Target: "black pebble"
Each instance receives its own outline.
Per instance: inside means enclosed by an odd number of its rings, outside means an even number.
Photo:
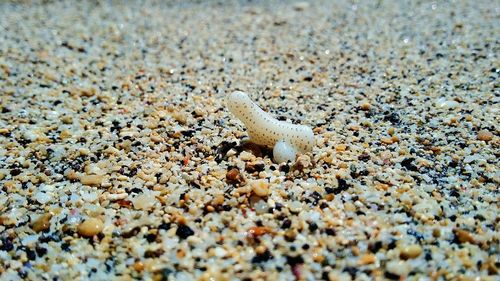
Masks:
[[[20,174],[21,174],[22,171],[19,169],[12,169],[10,172],[11,176],[16,176]]]
[[[280,227],[283,229],[287,229],[291,227],[292,221],[288,219],[285,219],[283,222],[282,226]]]
[[[164,222],[158,226],[158,229],[162,229],[165,230],[165,231],[170,229],[171,224],[170,223],[166,223]]]
[[[417,171],[418,169],[413,163],[413,161],[416,159],[414,158],[406,158],[401,162],[401,166],[405,168],[410,171]]]
[[[336,235],[336,231],[332,228],[327,228],[325,231],[326,234],[330,236],[334,236]]]
[[[312,221],[309,225],[309,229],[311,232],[315,232],[318,228],[317,224],[313,222]]]
[[[348,266],[349,267],[345,267],[343,271],[348,273],[351,277],[353,279],[355,279],[356,274],[358,270],[357,268]]]
[[[288,264],[292,267],[298,264],[303,264],[304,262],[303,258],[300,256],[293,257],[291,256],[287,256],[286,259]]]
[[[256,256],[252,258],[252,263],[258,263],[265,262],[273,258],[273,257],[269,250],[266,250],[265,252],[261,254],[257,254]]]
[[[192,235],[194,235],[194,231],[189,227],[185,225],[181,224],[180,226],[179,224],[176,233],[176,235],[182,239],[185,239]]]
[[[3,239],[2,240],[2,246],[0,246],[0,250],[8,252],[14,249],[14,246],[11,240],[5,238]]]
[[[39,257],[42,257],[47,253],[47,249],[42,247],[37,246],[35,249],[36,252]]]
[[[400,276],[386,271],[384,274],[384,277],[388,278],[386,279],[395,280],[399,280],[400,278]]]

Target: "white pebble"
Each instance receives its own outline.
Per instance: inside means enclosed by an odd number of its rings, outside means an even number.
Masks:
[[[459,107],[459,103],[456,101],[452,100],[448,100],[444,98],[439,98],[435,103],[436,106],[442,108],[448,109],[449,108],[455,108]]]
[[[52,200],[52,196],[48,193],[47,193],[40,191],[38,192],[36,192],[34,196],[37,202],[39,202],[41,204],[45,204],[51,201]]]

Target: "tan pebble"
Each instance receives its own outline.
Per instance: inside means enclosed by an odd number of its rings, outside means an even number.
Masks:
[[[172,116],[178,123],[182,124],[186,124],[187,122],[187,117],[185,113],[181,112],[175,112],[171,114],[173,115]]]
[[[370,110],[371,106],[369,103],[364,103],[360,105],[360,109],[366,111]]]
[[[299,155],[296,160],[296,161],[294,165],[294,169],[301,171],[308,168],[312,167],[312,165],[311,158],[307,155]]]
[[[351,212],[355,212],[356,210],[356,208],[354,204],[350,202],[346,202],[344,205],[344,209],[347,211]]]
[[[381,142],[385,144],[392,144],[393,142],[392,138],[384,137],[382,139],[381,137]]]
[[[467,231],[460,229],[454,229],[453,231],[455,235],[456,235],[460,243],[465,243],[467,242],[472,244],[473,242],[474,244],[474,239],[471,233]]]
[[[151,209],[149,208],[153,207],[157,200],[156,199],[154,195],[149,192],[144,192],[146,193],[142,193],[134,198],[133,201],[133,205],[135,209],[146,210]]]
[[[67,176],[66,174],[67,179],[71,180],[75,180],[78,179],[78,175],[76,174],[74,170],[70,170],[69,172],[68,170]]]
[[[359,256],[360,252],[360,251],[359,247],[355,246],[354,245],[351,249],[352,252],[354,256]]]
[[[439,228],[435,228],[435,230],[434,228],[432,234],[434,238],[439,238],[441,234],[441,232]]]
[[[15,182],[13,181],[6,181],[4,184],[4,186],[7,190],[15,187]]]
[[[92,87],[90,88],[82,88],[78,90],[80,91],[78,91],[80,95],[86,97],[90,97],[94,95],[95,95],[96,91],[96,89]]]
[[[485,141],[487,142],[493,139],[493,135],[490,131],[484,130],[482,130],[478,132],[477,137],[478,140]]]
[[[67,139],[71,137],[72,135],[70,131],[68,130],[63,130],[60,134],[60,138],[63,139]]]
[[[290,229],[286,231],[284,235],[285,239],[286,240],[290,242],[295,240],[296,236],[297,236],[297,232],[295,230],[291,229]]]
[[[252,182],[252,190],[256,195],[261,197],[265,197],[268,195],[269,191],[269,184],[264,180],[257,180]]]
[[[422,253],[422,249],[421,246],[414,244],[415,245],[405,246],[400,252],[400,258],[405,259],[413,259],[417,257]]]
[[[212,205],[215,206],[223,205],[224,201],[224,195],[220,194],[216,196],[215,197],[212,201]]]
[[[359,259],[358,264],[363,265],[372,264],[376,262],[376,256],[374,254],[368,253],[370,254],[365,254]]]
[[[61,121],[65,124],[72,124],[73,122],[73,117],[68,115],[64,116],[61,119]]]
[[[387,132],[388,134],[392,136],[395,132],[395,128],[394,127],[390,127]]]
[[[80,177],[80,182],[85,185],[99,185],[101,184],[103,180],[103,176],[101,175],[84,175]]]
[[[205,112],[203,111],[204,110],[198,107],[197,106],[194,110],[194,116],[197,117],[203,117],[205,114]]]
[[[138,271],[139,272],[143,271],[145,266],[144,265],[142,262],[138,261],[139,262],[135,262],[133,266],[134,270]]]
[[[345,151],[347,147],[345,144],[340,144],[335,147],[336,151],[341,152]]]
[[[32,224],[32,228],[35,232],[39,232],[48,230],[50,227],[50,220],[52,217],[53,216],[49,213],[48,213],[41,216]]]
[[[267,250],[265,246],[261,245],[260,245],[256,247],[255,252],[260,255],[261,254],[265,253],[266,249]]]
[[[104,226],[102,221],[100,219],[96,218],[88,218],[88,219],[81,223],[77,228],[78,233],[83,236],[86,237],[91,237],[98,234],[102,232]]]
[[[8,134],[9,133],[9,129],[7,128],[0,128],[0,134]]]
[[[465,118],[465,120],[470,122],[470,121],[474,120],[473,119],[472,115],[466,115]]]

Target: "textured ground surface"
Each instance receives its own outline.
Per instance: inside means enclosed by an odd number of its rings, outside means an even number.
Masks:
[[[161,280],[255,280],[418,279],[498,278],[499,262],[499,58],[499,10],[497,1],[342,1],[303,3],[216,3],[206,4],[97,4],[53,3],[34,5],[0,3],[0,279],[5,280],[105,280],[118,275],[122,281],[137,278]],[[236,89],[246,91],[259,105],[279,118],[313,127],[317,143],[312,153],[300,156],[295,163],[274,165],[269,150],[243,143],[246,133],[241,123],[230,115],[224,104],[224,95]]]

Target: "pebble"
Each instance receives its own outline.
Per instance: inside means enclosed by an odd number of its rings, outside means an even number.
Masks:
[[[243,181],[238,168],[231,168],[226,174],[226,178],[229,183],[240,183]]]
[[[493,138],[493,133],[490,132],[490,131],[484,130],[480,130],[477,135],[477,139],[483,141],[488,142],[492,140]]]
[[[457,238],[460,243],[469,243],[473,244],[475,240],[474,239],[473,235],[469,232],[465,230],[459,229],[454,229],[453,231]]]
[[[360,105],[360,109],[364,111],[369,111],[371,108],[371,104],[369,103],[363,103]]]
[[[39,191],[34,194],[35,199],[41,204],[45,204],[51,201],[52,199],[52,197],[50,193],[48,192]]]
[[[447,109],[453,109],[459,107],[460,104],[456,101],[452,100],[448,100],[444,98],[439,98],[435,103],[437,107]]]
[[[91,185],[89,186],[96,185],[101,185],[103,181],[104,177],[101,175],[83,175],[81,176],[80,177],[80,182],[84,185]]]
[[[154,206],[154,205],[157,201],[154,193],[153,193],[149,191],[144,191],[146,192],[141,193],[131,200],[135,209],[146,210],[148,210]]]
[[[36,221],[35,220],[31,226],[32,228],[35,232],[44,232],[50,229],[50,221],[52,217],[52,214],[48,213],[41,215]]]
[[[104,225],[102,221],[100,219],[96,218],[89,218],[84,221],[78,225],[77,230],[79,234],[85,237],[92,237],[102,232]]]
[[[370,254],[365,254],[359,259],[358,264],[363,265],[372,264],[376,262],[376,256],[374,254],[368,253]]]
[[[289,208],[291,212],[296,213],[298,213],[303,210],[301,209],[303,208],[301,202],[297,201],[293,201],[288,204],[288,208]]]
[[[421,246],[417,245],[413,244],[415,245],[404,246],[400,251],[400,258],[403,259],[407,260],[408,259],[412,259],[416,258],[422,253],[422,249]]]
[[[256,180],[251,183],[252,189],[252,190],[257,196],[264,197],[268,196],[269,192],[269,183],[265,180]]]

